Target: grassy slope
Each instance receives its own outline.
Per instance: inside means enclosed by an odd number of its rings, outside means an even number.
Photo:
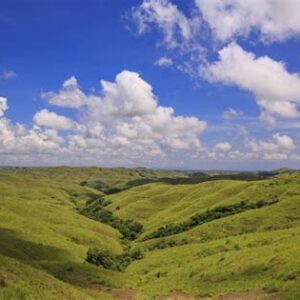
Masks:
[[[54,170],[50,170],[46,173],[42,170],[2,170],[0,177],[0,189],[1,193],[0,202],[0,272],[4,287],[0,289],[0,299],[19,299],[23,295],[29,298],[39,299],[43,296],[47,299],[57,299],[64,296],[69,295],[70,299],[85,299],[89,297],[90,292],[82,292],[54,277],[64,273],[65,268],[81,273],[82,267],[85,274],[92,273],[99,281],[108,284],[114,280],[113,276],[91,266],[82,266],[88,248],[93,246],[120,253],[122,248],[119,242],[119,233],[110,227],[93,221],[78,214],[74,203],[79,199],[83,200],[92,195],[97,196],[98,192],[89,188],[84,188],[77,184],[81,178],[89,174],[77,174],[72,178],[58,172],[62,177],[48,174]],[[68,280],[72,282],[72,276],[68,275]]]
[[[194,214],[216,206],[247,200],[251,201],[279,199],[279,203],[259,209],[248,211],[201,225],[183,233],[164,238],[164,240],[187,240],[189,244],[161,250],[147,251],[145,259],[132,263],[124,274],[106,270],[84,263],[86,252],[89,247],[96,246],[117,253],[122,251],[118,232],[106,225],[92,221],[78,214],[75,208],[83,205],[86,200],[103,194],[94,187],[115,188],[126,188],[129,182],[135,185],[148,178],[155,179],[185,175],[138,169],[139,170],[84,168],[53,168],[55,169],[0,170],[0,299],[110,299],[109,293],[105,293],[88,288],[107,286],[136,289],[141,291],[140,299],[150,299],[158,295],[168,295],[173,290],[180,290],[206,298],[233,292],[252,290],[257,291],[257,297],[263,299],[274,293],[281,299],[300,299],[300,262],[298,253],[300,252],[300,187],[300,174],[283,174],[277,178],[251,182],[226,180],[205,182],[200,184],[175,185],[156,183],[138,186],[106,197],[114,202],[108,207],[118,216],[138,220],[144,224],[146,233],[156,229],[163,224],[174,223],[186,220]],[[159,239],[142,242],[134,242],[134,247],[147,249],[157,243]],[[86,186],[79,185],[83,181],[89,182]]]
[[[131,218],[143,222],[146,231],[152,230],[164,224],[181,221],[185,220],[196,212],[200,212],[216,204],[233,201],[239,197],[239,193],[255,183],[232,181],[210,181],[199,184],[185,185],[170,185],[162,183],[140,186],[118,194],[107,196],[113,202],[109,207],[117,215],[123,218]]]
[[[121,287],[125,285],[127,280],[118,273],[101,269],[84,262],[87,250],[91,247],[95,247],[108,250],[115,253],[122,253],[122,248],[119,237],[119,232],[109,226],[91,220],[79,214],[77,208],[82,206],[87,199],[102,196],[103,192],[95,189],[89,185],[81,186],[82,181],[96,182],[112,188],[124,188],[128,182],[141,179],[148,176],[153,179],[170,175],[171,177],[178,174],[144,169],[130,170],[121,168],[115,169],[83,168],[63,168],[37,169],[0,169],[0,299],[40,299],[44,297],[48,299],[69,298],[67,299],[109,298],[108,293],[92,292],[88,287],[98,285]]]
[[[170,294],[172,290],[179,290],[203,297],[211,297],[222,294],[228,294],[232,292],[258,290],[265,291],[266,295],[275,292],[279,299],[300,299],[299,276],[300,265],[299,254],[300,232],[298,228],[274,232],[254,233],[220,239],[203,243],[193,243],[182,246],[149,252],[144,260],[133,264],[127,269],[127,274],[138,274],[140,278],[139,285],[145,295],[152,296],[166,294]]]
[[[275,199],[280,200],[277,204],[259,209],[248,211],[201,225],[193,229],[183,233],[165,238],[157,239],[135,244],[136,247],[148,248],[156,244],[160,240],[187,240],[190,244],[171,248],[148,252],[145,259],[134,263],[128,269],[129,274],[139,274],[140,278],[139,287],[148,295],[169,294],[171,290],[178,289],[198,295],[209,296],[228,293],[232,291],[259,290],[263,288],[269,292],[261,292],[261,298],[270,292],[276,292],[283,299],[300,299],[300,259],[298,254],[300,250],[300,174],[283,174],[277,178],[260,181],[247,182],[231,181],[221,181],[207,182],[195,185],[174,186],[162,184],[152,184],[135,188],[115,195],[107,196],[113,203],[110,208],[121,217],[131,217],[143,223],[147,233],[157,228],[162,224],[175,223],[186,220],[196,212],[203,212],[210,208],[246,200],[255,202],[259,200],[271,201]],[[119,210],[114,209],[119,206]]]

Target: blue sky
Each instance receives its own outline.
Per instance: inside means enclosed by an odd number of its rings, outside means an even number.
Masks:
[[[300,5],[293,1],[246,1],[226,0],[221,3],[216,0],[137,0],[39,1],[5,0],[0,2],[0,159],[0,165],[62,165],[142,166],[165,168],[202,169],[207,168],[234,169],[269,169],[286,166],[300,167],[299,143],[300,63]]]

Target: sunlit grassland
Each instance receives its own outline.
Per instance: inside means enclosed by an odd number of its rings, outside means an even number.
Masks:
[[[156,171],[144,169],[55,168],[41,169],[0,169],[0,299],[113,299],[120,299],[111,290],[133,291],[133,299],[154,299],[167,294],[171,300],[175,291],[179,291],[176,297],[184,299],[184,293],[196,299],[216,299],[220,296],[238,292],[249,293],[255,291],[255,299],[300,299],[300,174],[296,172],[286,172],[268,179],[252,181],[223,179],[190,184],[167,183],[166,178],[184,178],[184,173]],[[215,219],[177,234],[143,241],[146,235],[164,225],[185,222],[194,215],[223,206],[235,204],[240,202],[255,203],[259,201],[271,202],[276,200],[274,204]],[[143,224],[144,231],[134,242],[122,241],[120,232],[110,226],[85,217],[80,213],[87,200],[100,198],[112,201],[106,208],[122,219],[132,219]],[[93,248],[107,250],[111,253],[118,255],[128,248],[144,250],[144,259],[134,261],[122,272],[108,270],[85,262],[87,250]],[[159,181],[154,183],[142,184],[150,181]]]

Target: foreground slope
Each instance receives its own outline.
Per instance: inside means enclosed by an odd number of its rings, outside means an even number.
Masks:
[[[78,214],[74,204],[74,192],[80,198],[88,197],[92,195],[97,196],[97,191],[86,190],[77,185],[59,184],[47,176],[37,176],[34,172],[15,170],[10,170],[6,172],[2,171],[0,177],[0,188],[1,192],[0,203],[0,232],[1,236],[0,243],[0,277],[2,284],[0,299],[17,299],[22,298],[39,299],[43,297],[54,299],[67,297],[74,298],[84,298],[89,296],[54,277],[69,264],[81,266],[85,258],[87,249],[94,246],[116,252],[122,251],[119,241],[119,232],[106,225],[92,221]]]

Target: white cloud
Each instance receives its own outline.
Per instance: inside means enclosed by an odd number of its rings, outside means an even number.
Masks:
[[[33,162],[36,158],[35,155],[36,153],[53,154],[53,160],[55,157],[55,155],[59,155],[59,152],[63,150],[59,148],[61,140],[59,140],[57,135],[55,136],[49,132],[40,130],[42,129],[35,127],[30,129],[26,129],[23,125],[11,123],[8,119],[2,118],[0,121],[0,155],[3,154],[7,156],[9,155],[17,159],[18,163],[22,163],[23,155],[25,154],[30,156],[30,158]]]
[[[157,100],[150,85],[140,77],[138,73],[127,71],[123,71],[116,76],[115,82],[109,82],[101,79],[101,83],[103,96],[100,103],[101,113],[109,115],[120,115],[126,117],[132,117],[136,115],[143,115],[151,112],[157,107]],[[99,102],[94,102],[94,103],[99,104]]]
[[[51,112],[46,109],[42,109],[42,110],[34,115],[33,119],[34,121],[37,125],[59,130],[69,130],[73,128],[74,128],[75,124],[72,120],[64,116],[59,115],[54,112]]]
[[[295,149],[295,145],[293,139],[290,137],[286,135],[281,135],[278,133],[273,135],[273,138],[278,146],[283,149],[291,150]]]
[[[224,42],[240,37],[246,37],[251,33],[257,34],[260,40],[269,42],[276,41],[280,41],[300,34],[300,2],[297,0],[235,0],[198,0],[190,1],[195,4],[191,11],[192,17],[188,17],[174,4],[169,0],[144,0],[141,5],[133,9],[133,18],[138,26],[138,30],[140,34],[150,29],[150,25],[155,25],[163,32],[164,42],[169,48],[177,48],[181,42],[185,44],[198,36],[198,43],[200,43],[199,37],[206,34],[207,28],[211,30],[213,37],[219,41]]]
[[[174,111],[172,108],[159,106],[157,97],[154,95],[152,87],[140,77],[138,73],[128,71],[124,71],[116,76],[115,82],[101,81],[102,91],[102,96],[86,96],[88,99],[86,108],[82,113],[83,134],[87,140],[75,138],[82,145],[86,145],[90,143],[94,143],[96,138],[104,143],[109,138],[113,144],[138,150],[141,154],[150,149],[155,148],[155,153],[162,153],[163,149],[188,149],[192,146],[196,151],[200,149],[199,135],[205,130],[206,123],[194,117],[190,117],[174,116]]]
[[[8,109],[6,98],[0,97],[0,107],[2,103],[2,114],[0,120],[0,160],[1,164],[6,162],[9,163],[13,162],[17,164],[23,163],[25,159],[29,161],[35,161],[35,159],[40,159],[44,158],[39,156],[36,154],[52,155],[53,159],[59,154],[64,152],[64,148],[60,145],[63,143],[63,139],[59,136],[55,130],[43,130],[36,126],[34,126],[28,130],[25,126],[18,123],[14,124],[4,116],[4,112]]]
[[[224,141],[220,142],[219,142],[209,148],[206,148],[206,158],[205,155],[202,159],[212,161],[210,160],[217,161],[223,161],[225,160],[230,161],[230,160],[239,158],[238,156],[234,155],[236,153],[240,151],[238,151],[233,149],[232,145],[228,142]]]
[[[287,135],[277,133],[273,134],[271,138],[264,140],[262,139],[250,138],[246,136],[238,143],[240,148],[235,148],[228,142],[220,142],[216,144],[210,149],[206,149],[206,154],[208,159],[216,161],[237,162],[248,162],[247,168],[251,168],[249,162],[279,161],[286,161],[290,160],[299,161],[300,158],[296,151],[297,147],[294,142],[293,138]]]
[[[300,31],[300,1],[296,0],[215,0],[195,0],[196,5],[201,12],[203,17],[208,24],[217,39],[223,42],[236,37],[241,36],[245,37],[251,32],[258,32],[262,40],[273,41],[280,41],[292,36],[299,35]]]
[[[143,0],[142,4],[132,9],[132,17],[138,29],[140,35],[152,29],[151,26],[156,27],[161,33],[162,31],[163,39],[162,44],[171,50],[177,50],[182,54],[188,54],[190,60],[203,60],[205,55],[204,47],[199,42],[199,38],[201,38],[202,22],[199,13],[191,13],[191,16],[187,16],[174,4],[168,0]]]
[[[168,67],[173,65],[173,61],[172,58],[167,57],[163,56],[164,57],[159,58],[155,63],[156,66],[163,67]]]
[[[289,73],[286,69],[285,65],[281,62],[276,61],[266,56],[256,58],[253,53],[244,51],[240,46],[235,43],[231,43],[219,52],[219,60],[213,63],[209,64],[203,72],[203,76],[212,82],[220,82],[227,84],[235,85],[243,89],[255,93],[256,101],[262,112],[261,117],[270,123],[274,123],[275,117],[288,118],[295,118],[300,116],[299,110],[300,96],[300,78],[298,74]]]
[[[215,151],[220,152],[227,152],[231,150],[232,146],[231,147],[230,143],[226,142],[219,142],[221,143],[217,143],[214,147]]]
[[[7,80],[15,78],[17,78],[17,74],[13,71],[11,70],[7,70],[9,71],[3,71],[0,75],[0,79]]]
[[[184,12],[170,0],[143,0],[140,5],[132,9],[132,17],[137,27],[140,35],[155,28],[163,34],[163,45],[169,49],[168,54],[180,59],[175,59],[174,64],[178,69],[192,77],[201,77],[201,70],[206,63],[208,58],[207,54],[210,50],[214,50],[228,42],[233,41],[239,38],[243,39],[247,38],[251,35],[251,41],[257,41],[268,42],[281,41],[290,37],[298,36],[300,33],[300,1],[296,0],[277,1],[271,0],[190,0],[191,4],[189,12]],[[269,121],[272,121],[269,115]]]
[[[291,157],[291,155],[296,148],[293,139],[289,136],[277,133],[272,136],[272,140],[267,141],[261,140],[257,140],[253,139],[248,141],[247,147],[251,152],[247,153],[248,158],[259,158],[269,160],[287,159]]]
[[[178,10],[177,6],[173,4],[167,0],[146,0],[138,7],[133,9],[133,17],[137,23],[139,34],[143,33],[149,29],[149,24],[154,24],[158,26],[163,32],[164,36],[164,42],[169,48],[174,48],[179,46],[179,42],[177,39],[177,33],[182,40],[187,41],[191,38],[191,28],[188,19]]]
[[[161,166],[165,163],[177,164],[179,155],[182,161],[189,159],[192,153],[199,153],[204,150],[199,140],[201,133],[206,129],[206,123],[194,117],[177,116],[172,108],[160,106],[158,100],[153,91],[152,86],[141,78],[138,73],[123,70],[112,82],[101,80],[101,94],[85,94],[79,87],[74,76],[63,84],[61,90],[57,92],[48,92],[46,99],[53,105],[71,107],[78,109],[78,122],[44,109],[34,115],[33,120],[35,125],[30,129],[20,124],[14,124],[4,117],[0,118],[0,163],[52,164],[50,163],[105,165],[152,165],[156,163]],[[1,101],[3,114],[6,109],[6,99]],[[56,130],[69,130],[61,137]]]
[[[292,137],[277,133],[268,140],[249,139],[247,135],[242,137],[243,142],[240,148],[236,148],[230,141],[221,141],[210,147],[206,147],[200,140],[200,136],[206,130],[206,122],[202,121],[195,117],[179,116],[175,114],[173,108],[161,106],[150,84],[143,80],[136,72],[124,71],[117,75],[114,81],[101,81],[102,93],[86,95],[78,86],[75,78],[62,85],[61,91],[51,93],[57,95],[61,95],[69,85],[76,86],[74,93],[75,98],[80,93],[85,104],[77,108],[79,113],[77,122],[44,109],[37,113],[33,118],[35,125],[31,128],[10,121],[3,115],[7,108],[7,103],[4,97],[0,103],[5,104],[0,122],[0,164],[7,164],[43,165],[50,164],[100,165],[109,166],[117,165],[134,166],[138,165],[168,167],[188,166],[193,167],[197,164],[212,161],[272,160],[298,158],[295,152],[297,148]],[[62,135],[58,134],[61,129],[73,129]],[[72,102],[73,95],[69,89],[68,99]],[[59,106],[63,103],[58,101]]]
[[[7,100],[5,97],[0,97],[0,117],[2,117],[7,109],[8,109]]]
[[[229,110],[224,111],[222,115],[223,119],[228,120],[232,120],[243,116],[243,112],[232,108],[227,109]]]
[[[283,1],[269,0],[197,0],[190,1],[195,5],[190,9],[189,16],[181,11],[171,0],[143,0],[140,5],[132,9],[132,17],[137,26],[139,35],[151,30],[151,26],[158,28],[163,33],[163,43],[167,48],[180,50],[182,54],[187,52],[197,54],[189,56],[189,60],[202,62],[205,57],[205,49],[212,46],[207,44],[211,37],[219,42],[224,43],[239,37],[246,38],[252,33],[252,40],[256,36],[258,40],[265,42],[281,41],[300,34],[300,2],[297,0],[287,0]],[[185,66],[180,65],[181,69]]]
[[[63,83],[63,89],[58,93],[50,92],[46,92],[42,93],[42,98],[48,101],[50,104],[63,107],[78,108],[86,104],[86,96],[83,94],[78,85],[75,77],[71,77]]]

